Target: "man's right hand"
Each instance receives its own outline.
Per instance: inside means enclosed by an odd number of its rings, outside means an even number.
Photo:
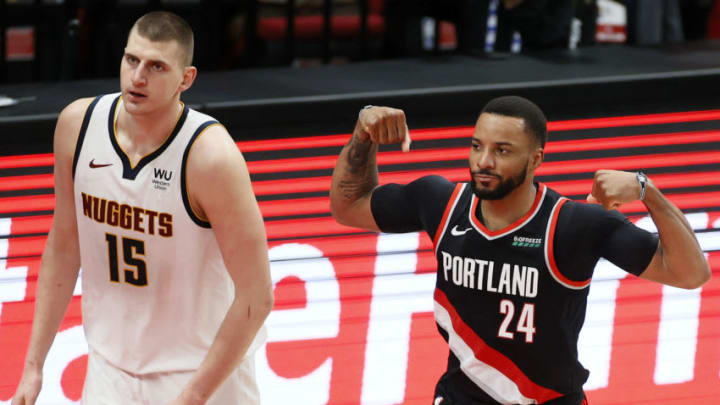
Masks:
[[[40,392],[42,384],[42,370],[30,370],[26,369],[23,373],[20,383],[11,403],[11,405],[34,405]]]
[[[405,114],[402,110],[388,107],[382,107],[374,106],[369,108],[364,109],[360,112],[354,135],[358,141],[363,142],[371,141],[377,144],[389,144],[402,143],[402,149],[405,153],[409,151],[411,140],[406,122]]]

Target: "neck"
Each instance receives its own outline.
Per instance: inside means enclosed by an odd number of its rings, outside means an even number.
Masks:
[[[129,114],[122,105],[117,117],[117,129],[118,135],[128,140],[130,144],[137,146],[142,150],[144,146],[151,147],[156,146],[164,142],[167,137],[174,128],[178,118],[182,110],[182,106],[178,99],[166,108],[161,109],[148,114]]]
[[[480,206],[481,214],[487,228],[493,231],[504,228],[521,218],[531,209],[535,199],[537,191],[532,179],[529,175],[525,182],[503,198],[498,200],[482,200]]]

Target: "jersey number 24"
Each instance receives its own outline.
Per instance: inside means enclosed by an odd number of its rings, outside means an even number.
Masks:
[[[516,332],[525,334],[525,343],[533,343],[533,340],[536,329],[534,325],[534,304],[525,303],[520,314],[516,327]],[[514,339],[514,333],[509,331],[508,330],[515,314],[515,307],[512,301],[506,299],[500,300],[500,313],[506,315],[500,325],[498,332],[498,337],[509,339]]]

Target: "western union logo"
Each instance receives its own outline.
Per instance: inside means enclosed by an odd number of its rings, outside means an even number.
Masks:
[[[539,238],[532,238],[515,236],[513,241],[512,246],[516,247],[539,248],[543,240]]]

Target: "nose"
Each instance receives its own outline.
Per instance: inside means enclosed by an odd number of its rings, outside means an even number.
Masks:
[[[476,159],[475,164],[478,169],[494,169],[494,160],[492,154],[486,150],[476,152]]]
[[[143,64],[138,64],[133,71],[132,74],[131,78],[133,86],[137,87],[141,87],[145,85],[146,83],[146,78],[144,73],[145,71]]]

